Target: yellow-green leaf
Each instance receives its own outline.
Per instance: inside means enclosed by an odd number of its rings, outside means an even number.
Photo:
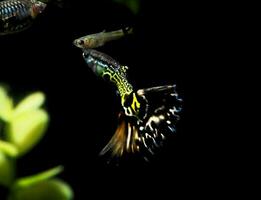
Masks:
[[[6,91],[3,87],[0,86],[0,119],[5,120],[3,121],[8,121],[12,113],[13,107],[13,101],[8,95]]]
[[[71,188],[68,184],[61,180],[55,179],[51,179],[53,180],[47,180],[43,181],[22,189],[15,190],[11,191],[13,192],[11,197],[9,197],[9,200],[72,200],[73,198],[73,192]]]
[[[26,187],[28,187],[40,182],[51,178],[57,175],[63,171],[63,166],[57,166],[57,167],[47,170],[31,176],[21,178],[17,180],[13,187],[16,189],[20,189]]]
[[[20,102],[19,103],[15,108],[13,112],[12,117],[16,117],[23,113],[24,112],[28,112],[28,111],[36,109],[41,107],[43,104],[45,100],[45,95],[41,92],[36,92],[31,94],[25,98]]]
[[[0,141],[0,151],[4,152],[6,154],[11,157],[16,157],[18,154],[18,150],[16,146],[8,142],[1,140]]]
[[[12,183],[14,176],[14,167],[12,161],[6,157],[6,156],[0,149],[0,185],[8,186]]]
[[[46,130],[49,119],[47,112],[43,110],[39,109],[38,110],[34,110],[26,112],[25,112],[14,118],[10,121],[7,127],[7,140],[17,146],[19,152],[19,156],[23,155],[24,154],[33,148],[40,140],[43,136],[45,131]]]

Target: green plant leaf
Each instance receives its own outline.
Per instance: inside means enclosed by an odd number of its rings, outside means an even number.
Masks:
[[[15,183],[13,187],[15,190],[31,186],[40,182],[51,178],[57,175],[63,171],[63,166],[57,166],[57,167],[47,170],[43,172],[41,172],[37,174],[26,177],[19,178]]]
[[[7,125],[6,129],[8,142],[12,143],[17,146],[19,152],[19,156],[20,156],[26,153],[38,143],[43,136],[47,127],[49,119],[47,112],[43,110],[39,109],[38,110],[34,110],[26,112],[23,113],[16,117],[11,119]]]
[[[16,190],[14,190],[9,198],[9,200],[72,200],[73,198],[73,192],[71,188],[68,184],[61,180],[55,179],[50,179],[52,180],[47,180],[34,184],[29,187],[23,188]]]
[[[15,145],[12,144],[8,142],[1,140],[0,141],[0,151],[4,152],[6,154],[11,157],[16,157],[18,154],[18,150]]]
[[[19,103],[15,108],[13,112],[12,117],[16,117],[25,112],[39,108],[42,106],[45,100],[45,95],[41,92],[36,92],[31,94],[25,98],[20,102]]]
[[[140,0],[115,0],[113,1],[124,5],[131,11],[133,12],[131,13],[137,14],[139,12],[140,8]]]
[[[8,186],[12,183],[14,176],[14,166],[11,160],[7,158],[5,154],[0,150],[0,185]]]
[[[4,88],[0,86],[0,119],[5,120],[3,121],[8,121],[11,116],[13,108],[13,101],[8,95],[5,89]]]

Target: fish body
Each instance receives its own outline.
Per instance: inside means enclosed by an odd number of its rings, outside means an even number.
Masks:
[[[107,79],[114,84],[115,84],[122,99],[121,101],[123,105],[124,104],[124,100],[126,96],[133,92],[133,88],[131,84],[128,81],[126,75],[126,66],[122,66],[115,60],[109,56],[101,52],[91,49],[84,49],[83,52],[83,56],[87,64],[92,70],[96,75],[104,79]]]
[[[132,28],[125,28],[127,29],[122,29],[114,31],[109,32],[105,32],[105,31],[93,34],[88,35],[74,40],[73,44],[78,47],[81,48],[95,48],[103,46],[107,42],[119,39],[126,35],[132,34],[133,30]]]
[[[3,35],[10,34],[22,31],[30,27],[38,14],[42,13],[46,6],[46,4],[39,1],[33,0],[6,0],[0,2],[0,35]]]
[[[176,123],[180,118],[179,114],[182,106],[182,99],[179,98],[174,85],[167,85],[135,90],[127,79],[126,66],[122,66],[115,60],[109,56],[101,52],[91,49],[83,49],[83,56],[87,64],[97,76],[110,81],[116,86],[121,98],[122,111],[119,115],[119,124],[114,135],[108,143],[103,149],[100,154],[103,155],[109,153],[113,157],[120,157],[127,153],[142,153],[143,158],[148,159],[150,155],[153,155],[156,149],[160,147],[168,134],[176,132]]]

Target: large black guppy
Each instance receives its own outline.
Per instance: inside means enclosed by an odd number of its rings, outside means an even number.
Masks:
[[[121,98],[122,111],[119,115],[119,124],[115,133],[107,144],[100,153],[102,155],[108,152],[110,153],[112,157],[120,157],[126,153],[141,153],[146,160],[148,154],[154,154],[154,150],[162,145],[162,142],[168,133],[175,133],[176,129],[176,123],[179,119],[179,113],[181,110],[181,100],[175,90],[175,85],[167,85],[135,90],[126,78],[127,67],[121,65],[115,60],[109,56],[101,52],[91,49],[83,49],[83,56],[87,64],[97,76],[104,78],[115,84]]]

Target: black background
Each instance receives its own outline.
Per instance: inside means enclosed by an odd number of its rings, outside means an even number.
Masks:
[[[226,76],[220,72],[220,68],[225,68],[228,64],[226,58],[234,55],[232,46],[234,45],[231,29],[236,21],[226,14],[226,9],[219,9],[219,5],[206,5],[186,3],[146,2],[141,0],[141,9],[138,15],[133,15],[126,7],[107,1],[89,1],[69,1],[61,8],[51,4],[41,16],[39,16],[31,28],[18,34],[0,37],[0,51],[1,58],[0,69],[0,81],[10,86],[10,91],[18,100],[28,93],[38,90],[44,91],[47,97],[46,107],[50,114],[51,119],[48,131],[43,139],[36,148],[18,161],[18,176],[30,175],[57,165],[65,165],[65,171],[59,176],[73,187],[76,199],[86,199],[91,197],[100,198],[105,194],[109,198],[139,197],[140,195],[153,196],[157,194],[175,196],[179,194],[204,196],[210,193],[215,196],[227,187],[217,187],[218,180],[222,179],[224,173],[228,171],[226,162],[229,158],[224,151],[226,144],[223,140],[224,136],[219,130],[219,125],[216,121],[223,98],[213,101],[213,93],[220,93],[220,78],[225,82]],[[184,107],[181,120],[178,125],[178,134],[169,141],[158,155],[150,163],[130,162],[121,166],[114,166],[108,165],[98,158],[98,153],[110,138],[116,128],[117,114],[119,103],[113,88],[108,84],[99,79],[89,70],[81,56],[81,50],[72,45],[73,40],[81,36],[105,30],[115,30],[127,26],[134,26],[134,35],[108,44],[98,50],[110,55],[123,64],[129,66],[129,81],[137,88],[149,87],[166,84],[176,84],[178,92],[184,100]]]

